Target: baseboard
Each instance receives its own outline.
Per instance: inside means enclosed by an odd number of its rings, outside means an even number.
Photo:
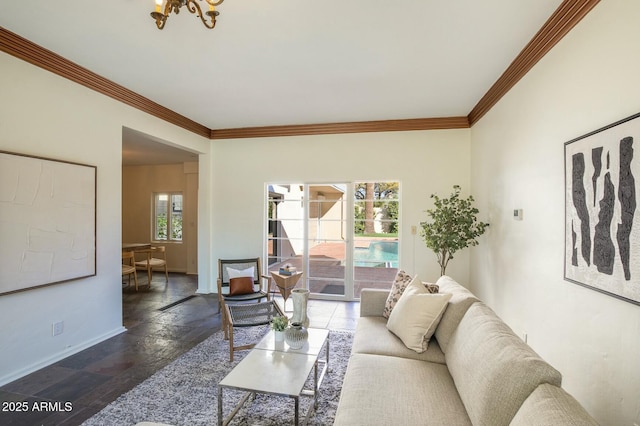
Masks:
[[[38,370],[68,357],[126,331],[128,330],[124,327],[120,327],[107,333],[85,342],[79,346],[75,346],[31,365],[5,376],[0,377],[0,387],[21,378]]]

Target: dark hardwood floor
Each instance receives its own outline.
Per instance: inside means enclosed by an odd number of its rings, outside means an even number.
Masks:
[[[197,278],[180,274],[170,274],[169,284],[165,283],[162,274],[156,274],[153,279],[151,288],[143,287],[137,292],[131,288],[123,288],[123,323],[127,331],[0,388],[0,426],[79,425],[114,400],[220,329],[221,325],[216,295],[196,295]],[[312,326],[354,330],[359,312],[359,304],[355,302],[348,303],[311,300],[307,306]],[[26,411],[16,412],[21,407],[27,407]],[[292,309],[291,302],[287,301],[287,309]]]

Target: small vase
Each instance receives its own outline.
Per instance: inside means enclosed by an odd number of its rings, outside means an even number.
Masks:
[[[309,294],[310,293],[308,289],[293,289],[291,293],[291,297],[293,302],[294,311],[291,320],[292,324],[294,322],[301,323],[305,327],[309,327],[309,319],[307,313],[307,305]]]
[[[285,340],[291,349],[300,349],[305,343],[308,338],[308,332],[306,328],[300,323],[296,322],[292,322],[290,327],[285,331]]]
[[[274,336],[275,342],[283,342],[285,338],[285,331],[280,331],[274,330]]]

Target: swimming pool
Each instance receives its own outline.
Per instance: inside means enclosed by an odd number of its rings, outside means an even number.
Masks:
[[[354,265],[362,267],[377,267],[398,268],[398,241],[372,241],[368,248],[356,248],[354,252]]]

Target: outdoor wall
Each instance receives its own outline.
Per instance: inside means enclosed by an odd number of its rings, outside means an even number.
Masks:
[[[640,307],[563,280],[564,246],[564,142],[580,136],[640,111],[640,57],[638,53],[640,2],[624,0],[603,1],[521,80],[471,131],[471,173],[472,191],[482,212],[488,212],[490,225],[486,238],[473,252],[470,273],[472,289],[520,335],[527,333],[529,344],[563,374],[563,386],[580,401],[601,424],[632,426],[640,424]],[[522,208],[524,212],[522,222],[512,219],[513,210]],[[634,161],[638,161],[638,150],[636,146]]]
[[[259,256],[264,252],[263,242],[265,234],[265,183],[335,183],[375,181],[399,181],[401,185],[400,230],[400,266],[411,273],[417,273],[424,280],[436,280],[441,274],[434,253],[427,249],[420,236],[411,234],[411,226],[427,219],[425,210],[432,206],[431,192],[448,196],[455,184],[461,185],[467,194],[469,189],[469,129],[454,130],[394,132],[251,139],[217,140],[213,141],[212,169],[214,174],[213,197],[216,201],[213,211],[213,231],[214,237],[212,253],[214,259]],[[468,281],[469,250],[465,250],[452,261],[447,272],[464,284]],[[213,281],[211,291],[215,291]]]
[[[123,331],[121,292],[121,211],[122,127],[126,126],[203,153],[202,158],[208,157],[210,141],[71,82],[4,53],[0,53],[0,94],[0,150],[89,164],[97,166],[97,276],[1,296],[0,297],[0,384],[4,384],[47,365]],[[200,168],[202,193],[205,200],[201,212],[208,216],[208,189],[211,179],[206,160],[205,167]],[[64,321],[64,332],[52,338],[52,323]],[[204,261],[200,278],[208,279],[209,263]],[[209,220],[204,220],[200,227],[206,237],[209,233]],[[198,252],[209,258],[207,239],[203,237],[205,247]]]
[[[144,166],[127,166],[122,168],[122,241],[131,243],[138,242],[150,242],[153,235],[153,215],[152,210],[154,194],[160,192],[181,192],[184,198],[183,213],[183,239],[179,242],[158,242],[153,244],[160,244],[166,247],[167,264],[170,272],[197,273],[197,229],[195,225],[197,218],[197,180],[190,176],[198,173],[198,163],[180,163],[179,164]]]

